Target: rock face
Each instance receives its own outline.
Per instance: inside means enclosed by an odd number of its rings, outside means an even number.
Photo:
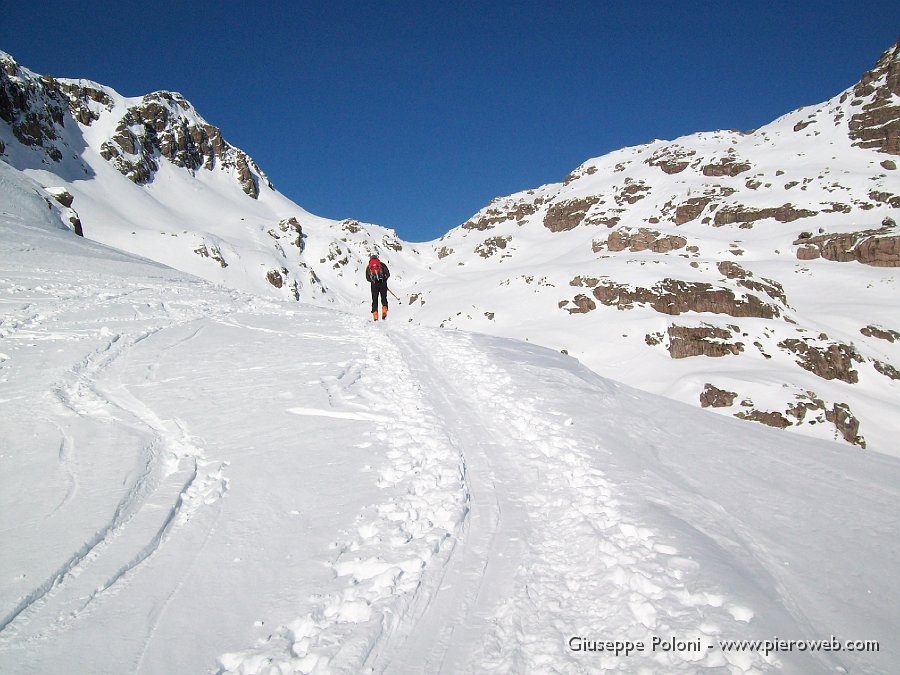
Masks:
[[[622,228],[609,235],[607,242],[608,251],[617,252],[627,249],[633,252],[649,250],[655,253],[663,253],[683,248],[687,245],[687,239],[677,235],[663,235],[658,231],[647,228],[639,228],[635,231],[628,228]]]
[[[900,94],[900,41],[885,52],[871,71],[866,72],[853,90],[854,102],[861,106],[861,110],[852,116],[849,123],[850,135],[856,145],[863,148],[870,148],[887,154],[900,155]]]
[[[839,262],[857,261],[863,264],[880,267],[900,267],[900,233],[896,232],[894,227],[888,227],[845,233],[825,234],[799,238],[793,242],[797,247],[797,258],[801,260],[810,260],[819,258]]]
[[[582,221],[591,207],[600,201],[599,197],[586,197],[578,199],[566,200],[553,203],[548,209],[543,220],[544,226],[552,232],[561,232],[570,230],[578,226]]]
[[[717,408],[726,407],[731,407],[739,394],[721,389],[720,389],[709,383],[706,383],[703,391],[700,395],[700,403],[702,408],[711,407]]]
[[[725,287],[717,287],[709,283],[685,281],[671,278],[667,278],[651,287],[634,287],[609,281],[599,282],[593,290],[594,297],[604,305],[616,307],[621,310],[629,309],[638,304],[646,305],[663,314],[676,315],[688,312],[725,314],[735,317],[753,317],[770,319],[780,316],[781,312],[778,306],[765,302],[752,293],[736,294],[733,289]]]
[[[729,342],[733,335],[731,331],[713,326],[688,327],[672,325],[668,327],[669,344],[668,351],[673,359],[678,359],[698,356],[719,357],[741,353],[745,347],[742,342]]]
[[[812,344],[808,341],[799,339],[789,339],[779,342],[778,346],[798,356],[798,365],[824,379],[829,380],[836,379],[852,384],[857,383],[859,378],[858,373],[853,367],[854,362],[858,363],[862,362],[861,356],[852,346],[837,342],[829,344],[824,347]]]

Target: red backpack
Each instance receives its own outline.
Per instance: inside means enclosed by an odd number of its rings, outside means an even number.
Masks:
[[[383,277],[382,269],[380,261],[374,258],[369,261],[368,266],[369,276],[371,281],[381,281]]]

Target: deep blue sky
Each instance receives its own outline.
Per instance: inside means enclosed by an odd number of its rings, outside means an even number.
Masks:
[[[795,108],[824,101],[856,82],[900,34],[900,1],[701,2],[502,2],[429,1],[411,2],[282,1],[254,3],[217,0],[97,3],[48,0],[0,0],[0,46],[21,64],[40,74],[93,79],[131,97],[165,88],[183,93],[228,141],[252,155],[280,191],[314,214],[335,218],[350,217],[395,228],[405,241],[429,240],[460,224],[494,197],[559,180],[585,160],[627,146],[716,128],[754,129]]]

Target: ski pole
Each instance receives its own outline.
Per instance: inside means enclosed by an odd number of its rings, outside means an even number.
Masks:
[[[397,300],[402,302],[400,298],[389,288],[388,287],[388,292],[392,294]]]

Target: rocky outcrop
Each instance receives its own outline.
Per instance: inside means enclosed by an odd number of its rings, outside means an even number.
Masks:
[[[666,174],[673,175],[684,171],[689,165],[691,158],[697,153],[693,150],[687,149],[677,144],[671,144],[653,154],[646,162],[649,166],[655,166],[661,169]]]
[[[633,252],[648,250],[657,253],[663,253],[685,247],[687,243],[686,238],[676,235],[663,235],[658,231],[647,228],[639,228],[635,230],[628,228],[622,228],[610,234],[607,240],[607,249],[612,252],[618,252],[628,249]]]
[[[544,226],[552,232],[561,232],[573,229],[579,225],[585,217],[590,208],[599,202],[600,198],[596,196],[591,196],[582,198],[555,202],[548,208],[543,221]]]
[[[678,359],[698,356],[719,357],[738,354],[743,351],[744,345],[740,342],[730,342],[733,336],[732,332],[723,328],[705,325],[698,327],[688,327],[672,325],[668,328],[669,343],[668,350],[672,359]]]
[[[507,248],[508,243],[512,240],[512,236],[497,236],[484,241],[474,249],[482,258],[489,258],[499,251]]]
[[[760,209],[736,205],[724,207],[717,211],[714,218],[714,225],[720,226],[738,223],[750,223],[771,218],[783,223],[791,222],[803,218],[813,217],[819,212],[807,209],[799,209],[790,204],[785,204],[779,207],[764,208]]]
[[[884,52],[874,69],[865,73],[853,90],[854,100],[851,104],[861,105],[861,110],[852,116],[849,122],[850,137],[856,146],[873,149],[887,154],[900,155],[900,85],[900,40],[894,46]]]
[[[704,190],[702,195],[689,197],[682,201],[672,200],[663,207],[663,215],[669,217],[677,225],[682,225],[700,217],[709,206],[711,212],[716,209],[719,201],[734,194],[736,190],[730,187],[716,185]]]
[[[577,294],[571,303],[575,305],[574,307],[564,307],[571,314],[583,314],[596,309],[596,303],[589,297],[583,294]],[[561,307],[569,303],[564,301],[561,305]]]
[[[267,272],[267,279],[270,284],[276,288],[281,289],[284,284],[284,277],[281,272],[275,270],[271,270]]]
[[[193,252],[202,257],[209,258],[216,261],[222,268],[226,268],[228,264],[222,255],[221,251],[215,246],[208,246],[204,244],[197,248]]]
[[[200,121],[190,114],[193,110],[189,103],[178,93],[158,92],[144,97],[141,104],[129,108],[120,120],[111,139],[101,145],[101,155],[124,175],[137,184],[148,183],[158,169],[157,156],[163,157],[176,166],[193,171],[202,169],[211,170],[219,164],[232,170],[243,191],[255,200],[259,194],[259,181],[263,174],[250,157],[226,143],[217,127]]]
[[[202,121],[188,102],[178,93],[158,92],[144,97],[139,105],[130,107],[122,116],[109,139],[101,145],[100,154],[124,175],[137,184],[149,183],[158,169],[158,158],[164,158],[175,165],[192,171],[213,169],[217,164],[232,170],[236,180],[247,195],[257,199],[264,175],[249,156],[224,142],[219,129]],[[0,118],[7,122],[19,144],[42,149],[48,161],[62,161],[65,144],[63,132],[67,124],[90,126],[105,112],[113,111],[113,102],[109,94],[101,88],[82,81],[62,81],[46,76],[37,76],[20,67],[10,58],[0,55]]]
[[[710,383],[706,383],[704,389],[700,395],[700,403],[703,408],[711,407],[718,408],[732,406],[738,394],[734,392],[727,391],[716,387]]]
[[[718,263],[717,267],[720,273],[727,279],[733,280],[741,287],[760,293],[764,293],[774,300],[785,306],[787,305],[787,299],[782,285],[775,280],[764,278],[760,280],[755,280],[753,274],[737,263],[730,261],[723,261]]]
[[[844,403],[835,403],[830,411],[826,411],[825,414],[827,421],[831,422],[846,441],[862,448],[866,448],[866,443],[863,437],[859,434],[860,422],[851,411],[848,405]]]
[[[38,79],[30,76],[11,59],[0,55],[0,118],[9,124],[13,134],[18,142],[26,146],[41,148],[50,161],[57,162],[62,159],[62,153],[57,143],[65,123],[65,119],[69,111],[69,101],[51,78]]]
[[[758,296],[748,293],[738,297],[731,288],[717,287],[707,283],[686,281],[668,278],[650,288],[634,287],[609,281],[599,282],[593,290],[594,297],[604,305],[616,307],[621,310],[630,309],[636,304],[648,305],[660,313],[675,315],[690,312],[725,314],[736,317],[753,317],[770,319],[779,317],[782,313],[778,306],[764,302]]]
[[[878,360],[874,360],[873,365],[877,372],[893,380],[900,380],[900,370],[885,362]]]
[[[718,161],[703,166],[702,171],[703,175],[710,177],[734,177],[752,168],[749,163],[737,160],[734,156],[728,156]]]
[[[858,373],[853,367],[853,363],[861,363],[863,359],[853,346],[838,342],[830,343],[824,346],[813,345],[810,340],[796,339],[787,339],[778,343],[779,347],[799,357],[796,362],[805,369],[824,379],[829,380],[837,379],[852,384],[858,383]]]
[[[775,411],[762,411],[753,409],[748,411],[743,411],[735,413],[734,417],[745,420],[754,421],[776,428],[783,429],[793,424],[781,412]]]
[[[532,202],[528,201],[509,202],[511,201],[496,200],[490,205],[481,211],[474,217],[461,225],[462,229],[484,231],[492,228],[497,224],[512,220],[520,224],[529,216],[534,214],[544,202],[543,198],[538,198]]]
[[[868,325],[860,330],[860,333],[868,337],[872,337],[888,341],[889,342],[900,341],[900,332],[892,329],[889,329],[872,325]]]
[[[900,236],[891,225],[875,230],[875,229],[846,233],[824,234],[813,237],[801,237],[793,242],[798,248],[796,254],[799,260],[812,260],[820,257],[830,261],[843,262],[857,261],[863,264],[880,267],[900,267]]]

